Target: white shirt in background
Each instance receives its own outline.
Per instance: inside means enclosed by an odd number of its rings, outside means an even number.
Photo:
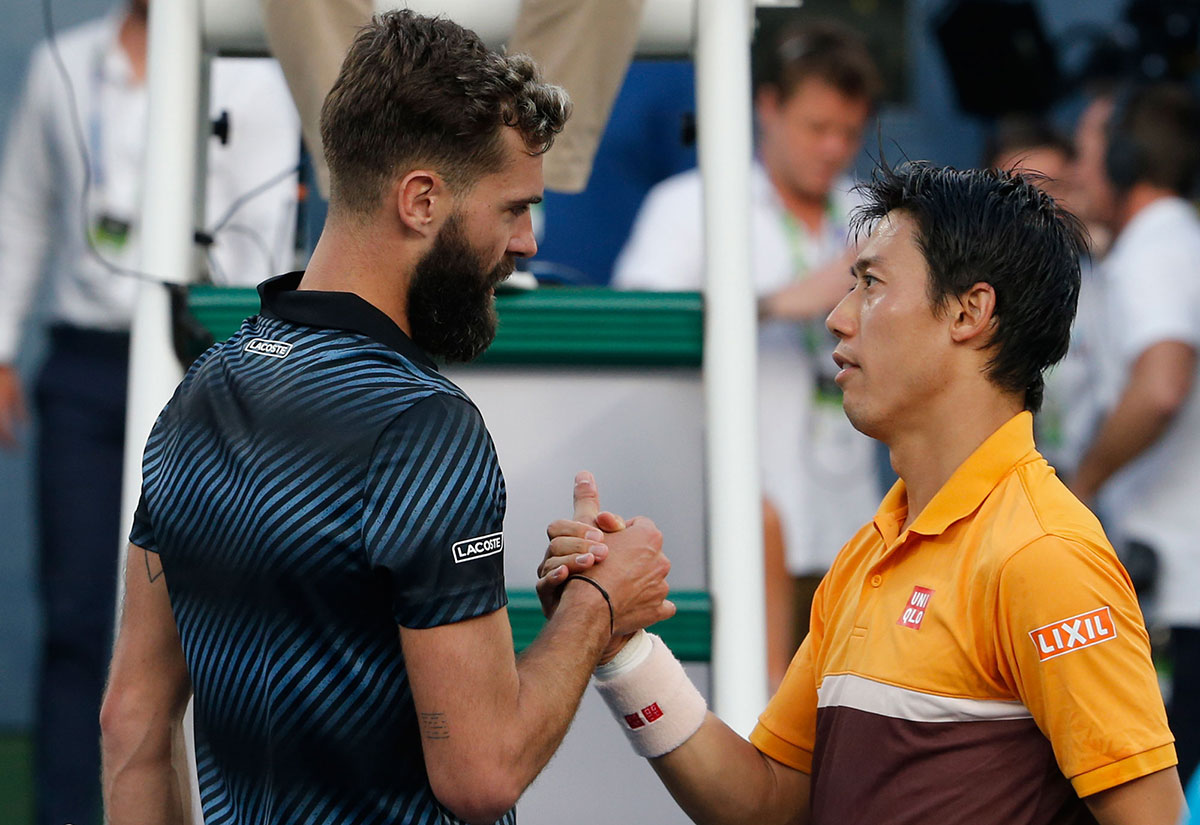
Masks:
[[[777,508],[783,524],[789,570],[795,575],[824,573],[840,548],[861,525],[872,518],[880,499],[874,455],[874,442],[853,429],[841,409],[840,396],[820,396],[816,392],[818,376],[832,377],[838,371],[831,357],[836,342],[820,318],[807,323],[772,321],[760,323],[758,357],[758,402],[762,490]],[[630,237],[616,262],[612,285],[617,288],[667,291],[704,289],[702,181],[697,169],[668,178],[651,189],[639,211]],[[838,182],[821,233],[809,233],[785,210],[762,165],[754,163],[750,182],[752,273],[756,296],[767,296],[837,258],[848,246],[848,214],[858,204],[849,181]]]
[[[78,117],[91,162],[92,184],[86,210],[83,205],[84,167],[66,86],[46,42],[35,50],[18,108],[13,113],[0,176],[0,363],[12,363],[24,324],[43,276],[49,280],[45,306],[50,320],[90,329],[126,330],[130,324],[138,280],[112,272],[88,254],[84,224],[94,231],[102,217],[130,224],[124,239],[97,236],[99,252],[118,267],[136,270],[140,262],[139,218],[143,191],[142,172],[147,126],[146,84],[135,82],[129,61],[117,41],[120,12],[62,32],[57,45],[71,81]],[[228,144],[209,138],[205,229],[221,217],[237,197],[299,162],[299,123],[281,72],[273,60],[240,58],[214,60],[211,79],[212,116],[228,111],[230,123]],[[210,264],[214,282],[250,285],[292,267],[296,219],[296,176],[290,175],[241,208],[211,248]]]
[[[1102,407],[1099,353],[1107,332],[1107,313],[1101,274],[1090,260],[1081,260],[1081,286],[1068,354],[1046,372],[1044,402],[1035,422],[1039,450],[1062,477],[1069,479],[1076,472],[1085,451],[1097,434],[1104,412]]]
[[[1191,204],[1179,198],[1163,198],[1140,211],[1122,231],[1102,266],[1107,322],[1101,353],[1102,396],[1110,410],[1124,388],[1135,360],[1153,344],[1176,340],[1200,350],[1200,220]],[[1191,394],[1160,440],[1110,479],[1101,492],[1101,503],[1115,540],[1138,539],[1158,550],[1161,567],[1152,616],[1167,625],[1200,625],[1200,404],[1200,373]]]

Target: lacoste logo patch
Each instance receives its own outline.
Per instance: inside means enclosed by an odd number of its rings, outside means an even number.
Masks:
[[[290,343],[261,338],[255,338],[246,343],[244,347],[244,351],[280,359],[285,358],[291,351],[294,345]]]
[[[1096,645],[1116,638],[1117,634],[1108,605],[1100,608],[1040,627],[1028,633],[1036,648],[1041,662],[1072,652]]]
[[[925,587],[915,586],[909,601],[897,624],[898,625],[916,630],[920,628],[931,598],[935,591]]]
[[[453,557],[456,564],[470,561],[494,555],[502,552],[504,545],[502,531],[492,534],[468,539],[455,543],[452,547]]]

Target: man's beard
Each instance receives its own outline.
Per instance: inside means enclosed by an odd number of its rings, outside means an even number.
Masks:
[[[515,266],[515,259],[507,254],[491,271],[467,241],[460,216],[455,214],[448,219],[429,251],[417,264],[407,297],[407,314],[413,341],[427,353],[446,362],[468,362],[479,356],[494,339],[498,322],[491,289],[511,274]]]

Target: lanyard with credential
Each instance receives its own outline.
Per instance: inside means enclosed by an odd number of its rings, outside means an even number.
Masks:
[[[813,266],[813,258],[817,253],[811,247],[810,232],[791,212],[781,206],[779,211],[781,223],[788,246],[793,281],[802,281],[808,277]],[[824,332],[823,323],[803,322],[805,349],[811,355],[819,355],[824,343]],[[831,234],[830,230],[838,225],[837,214],[831,199],[826,202],[821,230],[827,235]]]
[[[88,156],[90,167],[93,209],[89,204],[89,211],[94,212],[89,230],[96,246],[105,246],[114,251],[123,248],[128,239],[131,226],[129,218],[116,216],[109,207],[106,148],[104,138],[103,108],[105,47],[99,44],[93,57],[90,75],[90,84],[88,128]]]

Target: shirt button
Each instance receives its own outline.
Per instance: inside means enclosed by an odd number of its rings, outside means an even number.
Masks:
[[[875,573],[870,580],[870,584],[874,587],[879,587],[883,580],[881,575]]]

